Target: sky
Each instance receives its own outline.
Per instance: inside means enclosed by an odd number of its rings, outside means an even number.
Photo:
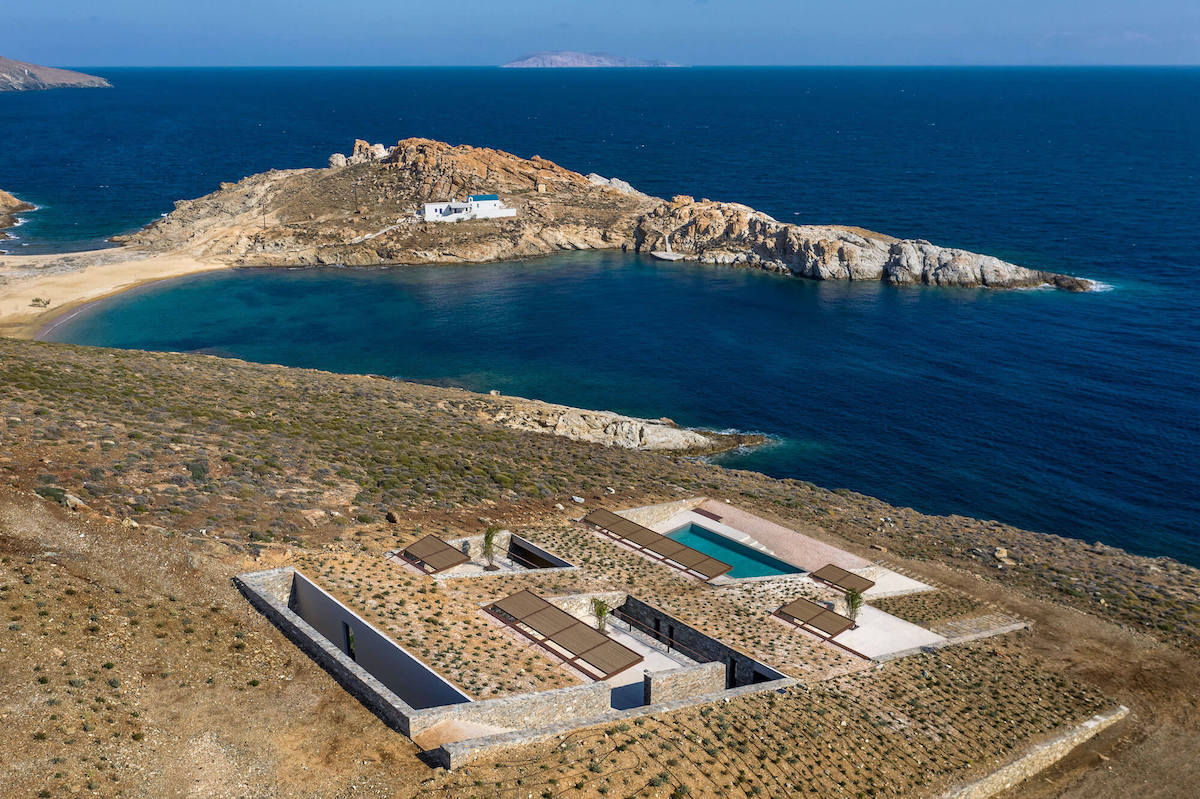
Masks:
[[[0,55],[41,64],[71,66],[496,65],[541,50],[571,50],[667,60],[694,65],[919,65],[1200,64],[1200,0],[422,0],[44,0],[11,2],[0,39]]]

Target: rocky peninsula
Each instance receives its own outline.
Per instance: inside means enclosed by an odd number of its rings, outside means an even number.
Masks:
[[[358,140],[350,154],[333,154],[326,169],[271,171],[226,184],[210,195],[176,204],[174,212],[124,240],[129,244],[160,250],[201,245],[204,256],[247,265],[345,264],[352,265],[480,262],[533,256],[574,249],[621,249],[645,253],[663,248],[668,237],[673,251],[691,261],[744,266],[819,280],[872,280],[897,285],[977,286],[1014,288],[1049,285],[1073,291],[1090,290],[1092,281],[1016,265],[993,257],[913,239],[901,239],[851,226],[785,224],[747,206],[682,196],[667,201],[641,193],[623,181],[571,171],[537,156],[526,159],[501,151],[412,138],[390,147]],[[422,203],[492,192],[518,211],[516,217],[448,225],[421,221],[418,211]]]
[[[146,282],[234,266],[466,264],[533,257],[569,250],[615,250],[649,253],[670,246],[684,261],[721,264],[819,280],[870,280],[899,286],[918,285],[1002,288],[1052,286],[1071,291],[1088,291],[1095,285],[1087,279],[1019,266],[994,257],[914,239],[902,239],[852,226],[785,224],[745,205],[679,196],[666,200],[643,193],[621,179],[572,171],[538,156],[524,158],[497,150],[410,137],[390,147],[358,140],[349,154],[333,153],[327,167],[268,171],[220,185],[217,191],[195,199],[177,201],[173,211],[132,235],[112,237],[118,247],[68,255],[0,256],[0,335],[31,336],[75,306]],[[422,220],[422,203],[464,198],[468,194],[497,194],[517,215],[449,224]]]
[[[112,86],[105,78],[65,69],[42,66],[6,58],[0,56],[0,91],[13,91],[40,90],[58,88],[104,88]]]

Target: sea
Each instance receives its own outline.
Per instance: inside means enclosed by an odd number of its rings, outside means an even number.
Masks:
[[[38,206],[0,247],[16,254],[93,249],[228,181],[271,168],[319,167],[358,138],[385,143],[420,136],[543,156],[574,170],[618,177],[653,195],[681,194],[745,203],[786,222],[850,224],[995,255],[1019,264],[1094,278],[1104,290],[1080,295],[1045,289],[1001,291],[815,282],[734,268],[662,263],[619,252],[575,252],[510,263],[444,267],[241,269],[153,284],[89,306],[45,337],[79,344],[201,352],[351,373],[371,373],[675,420],[682,425],[763,433],[769,445],[715,457],[717,464],[857,491],[929,513],[969,515],[1200,565],[1200,68],[714,68],[610,70],[390,69],[97,69],[115,88],[0,94],[0,186]]]

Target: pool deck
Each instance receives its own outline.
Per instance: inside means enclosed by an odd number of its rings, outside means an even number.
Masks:
[[[694,509],[684,509],[650,526],[656,532],[666,534],[686,525],[693,524],[725,536],[737,542],[808,572],[814,571],[828,564],[833,564],[862,575],[877,583],[863,595],[868,599],[933,590],[933,587],[843,550],[716,500],[707,499]],[[697,510],[720,517],[720,522]]]

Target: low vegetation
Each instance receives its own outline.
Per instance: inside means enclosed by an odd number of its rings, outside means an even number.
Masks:
[[[1169,688],[1187,664],[1143,635],[1192,653],[1200,651],[1200,576],[1189,566],[972,519],[923,515],[850,492],[716,468],[696,459],[612,449],[490,426],[463,412],[465,393],[371,377],[340,376],[189,355],[119,352],[0,339],[0,682],[0,748],[17,768],[0,769],[0,795],[334,795],[352,785],[357,796],[545,796],[891,796],[928,793],[991,768],[1034,741],[1112,704],[1112,694]],[[430,771],[411,742],[386,728],[248,606],[228,582],[234,574],[286,563],[302,569],[474,695],[487,697],[570,684],[578,678],[490,622],[478,606],[524,586],[546,595],[618,591],[654,596],[665,611],[801,678],[807,686],[585,731],[481,760],[451,774]],[[587,507],[625,507],[701,494],[725,499],[795,529],[917,569],[944,569],[962,581],[1019,599],[1047,599],[1135,629],[1120,659],[1098,665],[1100,646],[1084,643],[1074,669],[1039,639],[1039,628],[873,667],[765,618],[783,599],[768,585],[714,589],[612,545],[567,518]],[[580,569],[438,581],[383,559],[382,554],[432,532],[449,539],[475,534],[497,524],[567,558]],[[951,588],[871,603],[924,626],[973,616],[992,606]],[[1171,705],[1187,709],[1187,694],[1171,693]],[[1138,677],[1110,677],[1130,662]]]

